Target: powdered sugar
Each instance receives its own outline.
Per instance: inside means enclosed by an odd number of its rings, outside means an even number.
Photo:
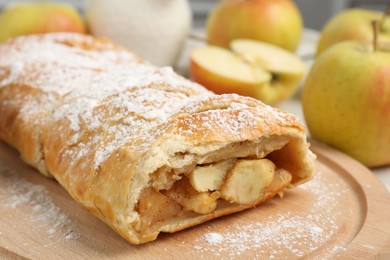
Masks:
[[[30,226],[37,226],[46,231],[49,238],[65,240],[74,240],[80,237],[74,225],[71,220],[54,202],[50,196],[49,192],[42,186],[40,185],[33,184],[20,177],[15,171],[9,169],[2,165],[0,165],[3,179],[6,183],[6,189],[0,191],[5,197],[0,207],[6,208],[17,209],[21,207],[27,208],[26,217],[25,222],[31,222]]]
[[[10,97],[7,101],[16,103],[13,109],[25,112],[17,116],[27,125],[36,125],[36,135],[32,136],[26,135],[28,139],[37,138],[46,154],[37,155],[43,162],[47,158],[51,158],[49,166],[59,181],[76,197],[82,196],[78,201],[86,201],[97,192],[103,200],[111,201],[111,192],[105,192],[119,185],[121,179],[125,180],[120,184],[127,185],[128,177],[118,178],[116,185],[110,183],[106,186],[97,182],[104,179],[98,177],[100,172],[117,165],[122,169],[140,162],[144,154],[154,145],[165,137],[176,136],[181,142],[205,142],[201,139],[211,137],[206,141],[212,147],[222,147],[214,144],[226,141],[239,143],[271,134],[280,134],[272,130],[290,126],[299,128],[299,124],[293,116],[267,106],[256,100],[235,95],[214,95],[202,87],[175,74],[171,68],[158,68],[146,63],[129,53],[109,43],[96,42],[90,37],[60,34],[61,35],[32,36],[28,38],[18,38],[0,47],[0,66],[11,71],[1,86],[6,86],[10,79],[15,86],[5,89],[4,92],[15,89],[27,98],[22,101]],[[86,187],[93,184],[99,191],[79,192],[80,182]],[[126,202],[128,208],[132,208],[135,199],[117,198]],[[114,213],[123,210],[121,203],[113,203],[114,209]],[[143,185],[135,182],[139,187],[132,191],[135,195]],[[124,171],[112,173],[112,179],[117,174],[128,174]],[[55,224],[50,234],[58,230]],[[172,153],[185,153],[189,151],[174,151]],[[149,181],[145,172],[145,182]]]
[[[284,124],[290,120],[286,114],[257,102],[234,95],[216,96],[199,85],[177,75],[170,67],[158,68],[143,61],[129,52],[105,41],[97,41],[90,37],[73,34],[54,34],[50,35],[31,36],[27,38],[17,38],[3,45],[0,51],[0,68],[5,68],[10,71],[0,83],[0,87],[11,83],[24,85],[44,93],[44,95],[31,95],[18,109],[25,111],[19,115],[29,124],[34,124],[38,130],[44,126],[52,131],[62,134],[60,140],[75,148],[64,153],[76,161],[90,154],[96,169],[117,150],[124,145],[128,145],[140,152],[150,146],[161,134],[157,129],[175,114],[200,112],[207,110],[204,114],[200,113],[202,126],[189,121],[187,129],[179,129],[181,133],[190,135],[199,131],[213,131],[214,127],[222,130],[226,136],[234,136],[238,139],[245,139],[248,134],[245,129],[262,127],[266,131],[273,128],[265,118],[270,117],[276,118],[275,124]],[[234,117],[224,115],[223,109],[236,111]]]
[[[16,80],[23,72],[24,64],[21,62],[14,62],[10,67],[8,77],[2,81],[0,81],[0,87],[3,86],[4,86]],[[0,65],[1,67],[1,62]]]
[[[42,124],[50,122],[54,125],[59,121],[68,120],[69,124],[68,139],[70,145],[79,141],[83,135],[79,132],[83,125],[86,131],[108,128],[109,133],[115,132],[114,136],[107,138],[109,143],[95,153],[95,164],[97,168],[114,151],[130,140],[132,135],[139,134],[149,135],[150,130],[163,121],[179,108],[188,102],[188,97],[211,93],[202,87],[175,74],[171,67],[158,68],[142,61],[132,54],[107,42],[98,42],[89,37],[84,37],[74,34],[54,34],[42,36],[31,36],[28,41],[24,38],[18,38],[3,46],[0,50],[0,67],[6,68],[10,71],[1,82],[1,86],[5,86],[11,82],[15,84],[22,84],[45,93],[45,100],[40,96],[35,96],[25,101],[20,109],[24,111],[21,115],[28,124],[36,124],[38,129]],[[104,137],[100,136],[94,139],[89,139],[81,145],[83,151],[77,151],[78,155],[84,156],[90,152],[90,146],[96,147],[103,141]],[[107,111],[112,111],[111,118],[117,120],[117,124],[110,129],[109,125],[113,120],[102,122],[101,118],[106,117]],[[140,133],[141,126],[148,126],[144,133]],[[53,131],[62,129],[52,129]]]
[[[209,232],[211,233],[206,233],[203,238],[204,238],[205,241],[210,244],[219,244],[223,242],[224,241],[224,237],[221,234],[213,232]]]
[[[210,253],[221,258],[222,256],[232,259],[251,252],[252,258],[261,258],[301,257],[307,255],[316,250],[332,238],[339,230],[338,220],[342,217],[337,209],[337,199],[344,195],[346,191],[341,189],[342,185],[338,183],[325,183],[321,172],[318,172],[314,180],[301,186],[301,189],[310,194],[314,195],[315,199],[307,212],[291,211],[287,211],[282,213],[277,216],[271,216],[258,222],[249,224],[237,224],[226,227],[226,232],[216,232],[211,229],[200,238],[195,242],[194,250],[206,253]],[[341,244],[336,243],[322,256],[327,259],[326,253],[332,255],[342,251],[346,248]],[[339,185],[339,192],[334,192],[334,185]]]
[[[326,230],[319,225],[325,220],[318,220],[312,214],[306,218],[299,216],[295,216],[290,211],[274,220],[260,223],[230,227],[228,233],[208,233],[204,234],[203,238],[209,245],[198,249],[201,251],[211,251],[217,255],[223,254],[232,257],[240,255],[246,251],[253,251],[257,252],[258,256],[268,253],[273,256],[284,255],[288,252],[296,256],[302,256],[314,250],[331,236],[338,227],[334,225]],[[271,252],[268,252],[269,248],[273,248]],[[212,239],[209,237],[221,239]],[[219,246],[222,242],[223,246]]]

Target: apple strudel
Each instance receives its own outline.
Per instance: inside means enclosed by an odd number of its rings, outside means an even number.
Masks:
[[[228,214],[250,208],[281,193],[285,189],[309,180],[313,174],[315,156],[310,152],[304,127],[295,116],[266,105],[257,100],[232,94],[224,95],[215,95],[204,88],[174,73],[171,68],[156,68],[130,52],[106,40],[83,35],[65,33],[17,37],[0,45],[0,138],[18,150],[24,161],[36,168],[44,175],[54,177],[76,201],[110,226],[131,243],[138,244],[154,240],[160,232],[174,232]]]

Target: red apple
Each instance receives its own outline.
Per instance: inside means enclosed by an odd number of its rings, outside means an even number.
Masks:
[[[302,18],[299,10],[292,0],[224,0],[219,2],[209,15],[206,22],[208,43],[227,48],[232,40],[237,38],[246,39],[252,39],[270,43],[281,47],[291,51],[295,51],[300,43],[303,26]]]

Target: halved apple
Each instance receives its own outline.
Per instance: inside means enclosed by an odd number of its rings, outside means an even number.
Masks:
[[[207,46],[194,49],[191,54],[191,76],[193,80],[203,85],[212,91],[219,94],[228,93],[235,93],[256,98],[270,105],[274,105],[290,97],[296,90],[306,70],[305,65],[301,59],[293,53],[272,45],[254,40],[242,39],[238,39],[231,42],[230,46],[230,50],[214,46]]]

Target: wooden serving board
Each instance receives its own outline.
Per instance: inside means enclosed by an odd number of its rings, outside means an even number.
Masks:
[[[303,257],[316,258],[354,257],[364,259],[381,257],[390,259],[390,196],[386,189],[370,171],[357,162],[343,154],[313,141],[312,149],[318,156],[317,171],[313,180],[292,190],[287,191],[283,199],[275,198],[255,208],[228,216],[173,234],[162,234],[156,241],[138,246],[132,246],[99,220],[74,202],[62,187],[54,180],[43,177],[33,169],[25,165],[14,150],[0,142],[0,256],[8,258],[55,259],[129,259],[214,259],[293,258]]]

